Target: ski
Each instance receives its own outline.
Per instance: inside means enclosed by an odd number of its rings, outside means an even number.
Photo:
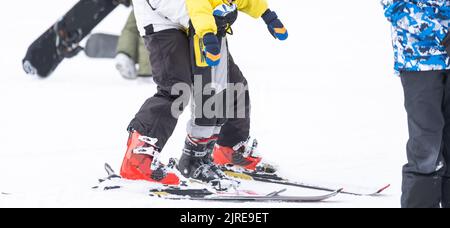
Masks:
[[[213,192],[206,189],[179,189],[170,187],[166,189],[154,189],[150,190],[150,196],[172,200],[182,200],[205,201],[216,201],[239,202],[278,202],[295,203],[320,202],[331,198],[336,196],[344,190],[342,189],[336,190],[329,194],[312,196],[285,196],[280,194],[286,191],[286,189],[284,189],[277,191],[264,195],[259,194],[246,191],[240,191],[231,193],[221,192]]]
[[[193,186],[186,182],[182,182],[179,186],[169,186],[154,184],[149,184],[147,190],[148,194],[152,197],[170,200],[181,200],[204,201],[220,201],[241,203],[246,202],[284,202],[288,203],[317,202],[321,202],[336,196],[343,191],[343,189],[333,190],[330,194],[309,196],[285,195],[279,195],[287,190],[284,189],[267,194],[259,194],[253,191],[236,189],[231,192],[222,192],[209,189],[205,186],[197,184],[199,187]],[[118,181],[123,180],[120,176],[116,174],[109,164],[105,164],[105,169],[108,175],[106,178],[99,179],[99,185],[92,188],[99,189],[106,191],[124,188],[123,183],[121,185]],[[109,181],[112,181],[106,185],[105,183]]]
[[[285,178],[281,177],[274,173],[268,173],[252,171],[249,171],[229,166],[223,166],[222,169],[228,176],[235,178],[244,180],[257,181],[267,183],[277,184],[302,188],[316,190],[331,192],[335,192],[337,190],[329,187],[315,185],[306,183],[291,181]],[[378,196],[392,185],[389,184],[377,189],[373,192],[366,192],[368,193],[349,191],[343,190],[339,193],[350,195],[359,196]]]
[[[205,201],[216,201],[239,202],[288,202],[295,203],[320,202],[331,198],[339,194],[343,189],[337,190],[329,194],[313,196],[285,196],[280,194],[286,191],[286,188],[266,195],[261,195],[254,193],[247,193],[243,192],[233,193],[227,193],[213,192],[206,189],[179,189],[170,187],[166,189],[150,189],[150,196],[155,197],[171,200],[182,200]]]
[[[244,195],[244,196],[237,195],[231,196],[227,196],[215,195],[203,197],[191,197],[190,200],[216,201],[240,202],[274,202],[297,203],[308,203],[319,202],[324,201],[333,197],[334,197],[343,191],[343,189],[337,190],[329,194],[324,195],[312,196],[284,196],[279,194],[287,190],[285,189],[265,195],[261,196],[257,195],[253,196],[249,195],[249,196]]]

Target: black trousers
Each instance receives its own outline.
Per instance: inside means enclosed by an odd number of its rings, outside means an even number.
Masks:
[[[150,61],[153,68],[153,74],[154,80],[157,85],[157,93],[146,101],[129,125],[128,130],[133,129],[146,136],[158,139],[157,146],[162,150],[172,134],[178,122],[178,116],[172,115],[172,107],[175,101],[181,97],[181,95],[171,95],[172,89],[177,83],[184,83],[190,85],[194,84],[194,77],[192,63],[192,56],[189,39],[184,32],[177,30],[165,30],[145,37],[145,43],[147,48],[150,52]],[[238,95],[235,99],[243,99],[247,100],[245,108],[246,112],[245,118],[228,118],[221,122],[219,126],[210,126],[211,121],[195,121],[196,125],[200,125],[205,122],[205,127],[218,127],[219,139],[218,144],[225,146],[234,146],[243,141],[247,140],[249,136],[250,122],[250,107],[248,90],[244,94]],[[247,82],[239,68],[230,56],[220,61],[228,61],[227,67],[229,83],[243,83],[247,86]],[[187,104],[186,100],[183,104]]]
[[[402,207],[407,208],[429,208],[450,207],[450,167],[449,169],[450,160],[450,71],[428,71],[424,72],[401,72],[401,79],[404,90],[405,100],[405,106],[408,116],[409,138],[407,145],[407,152],[408,162],[403,168],[402,194],[401,203]]]

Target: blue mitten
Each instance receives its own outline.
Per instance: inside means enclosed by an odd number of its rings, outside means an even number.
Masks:
[[[208,33],[204,35],[203,40],[204,47],[203,54],[205,56],[206,62],[209,66],[215,66],[219,65],[221,56],[220,50],[221,51],[220,45],[217,36],[212,33]]]
[[[288,38],[288,34],[287,30],[282,23],[278,18],[277,14],[269,9],[262,15],[262,19],[264,20],[268,27],[269,32],[277,39],[281,40],[285,40]]]

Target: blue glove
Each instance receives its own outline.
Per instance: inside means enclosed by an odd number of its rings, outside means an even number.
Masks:
[[[277,39],[281,40],[285,40],[288,38],[288,34],[287,30],[282,23],[278,18],[277,14],[269,9],[262,15],[262,19],[264,20],[268,27],[270,33]]]
[[[217,36],[212,33],[208,33],[204,35],[203,40],[204,47],[203,54],[206,60],[206,63],[210,66],[215,66],[219,65],[221,56],[221,50],[219,42]]]

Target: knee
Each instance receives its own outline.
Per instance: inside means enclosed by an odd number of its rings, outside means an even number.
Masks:
[[[191,88],[190,84],[182,82],[173,82],[167,85],[158,85],[157,92],[155,96],[162,97],[172,102],[176,101],[181,99],[186,102],[189,102],[191,95],[192,88]]]
[[[166,108],[170,109],[171,113],[174,118],[178,118],[184,111],[185,109],[189,104],[191,94],[189,89],[181,90],[170,90],[166,89],[158,88],[158,91],[155,97],[165,100]]]
[[[434,175],[442,172],[444,168],[444,166],[443,162],[439,160],[436,156],[430,156],[426,158],[425,157],[412,160],[408,164],[404,166],[403,171],[405,173],[411,173],[421,175]]]

